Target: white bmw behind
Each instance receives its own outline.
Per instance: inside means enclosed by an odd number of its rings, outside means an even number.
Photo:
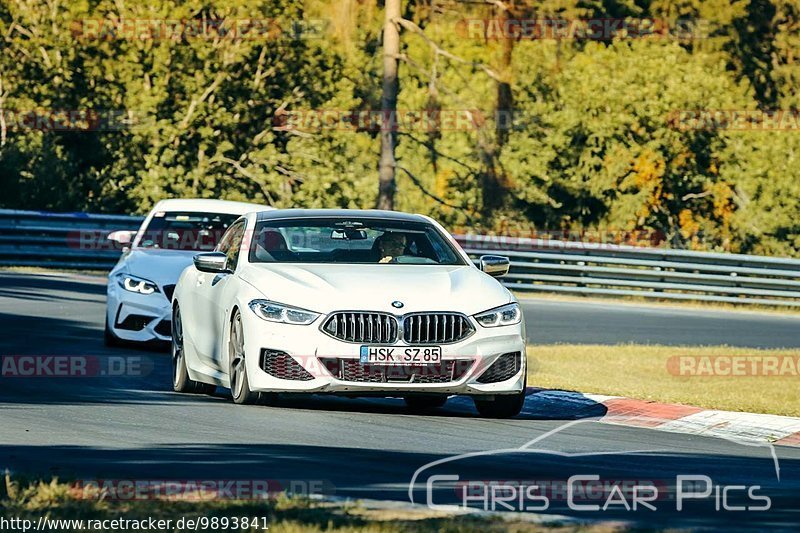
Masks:
[[[493,277],[505,274],[510,266],[507,257],[483,256],[479,270],[447,232],[429,217],[384,211],[326,210],[274,210],[247,214],[231,225],[214,252],[198,254],[179,278],[173,301],[173,387],[178,392],[211,393],[216,386],[229,387],[236,404],[254,403],[265,393],[333,393],[357,396],[402,396],[413,410],[440,407],[451,394],[471,395],[482,416],[502,418],[519,414],[525,400],[525,329],[522,314],[514,296]]]
[[[192,263],[193,256],[200,251],[212,251],[230,224],[245,213],[272,208],[256,204],[208,199],[171,199],[158,202],[144,220],[138,231],[115,231],[108,237],[123,247],[123,255],[110,273],[107,288],[107,301],[105,335],[105,345],[115,346],[125,342],[169,341],[171,337],[172,294],[181,272]]]

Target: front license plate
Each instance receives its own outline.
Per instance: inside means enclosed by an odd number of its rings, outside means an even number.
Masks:
[[[362,345],[360,349],[360,362],[363,364],[381,364],[408,365],[431,364],[441,363],[442,355],[442,350],[440,346],[411,347],[398,347],[372,346]]]

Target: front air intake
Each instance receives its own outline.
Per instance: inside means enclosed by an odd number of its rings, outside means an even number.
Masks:
[[[514,352],[501,355],[477,380],[480,383],[495,383],[507,380],[515,376],[519,371],[521,367],[521,356],[520,352]]]
[[[285,352],[267,349],[262,349],[260,361],[260,366],[263,371],[272,376],[279,379],[299,381],[309,381],[315,378],[299,363],[295,359]]]

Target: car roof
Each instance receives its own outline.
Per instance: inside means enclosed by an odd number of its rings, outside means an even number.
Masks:
[[[427,218],[420,215],[395,211],[379,210],[337,209],[276,209],[258,213],[257,218],[260,221],[264,220],[287,219],[316,218],[348,218],[348,217],[365,219],[384,220],[415,222],[429,222]]]
[[[160,201],[153,207],[153,211],[177,211],[218,213],[222,214],[243,215],[247,213],[257,211],[274,210],[274,208],[266,205],[253,203],[210,199],[169,199]]]

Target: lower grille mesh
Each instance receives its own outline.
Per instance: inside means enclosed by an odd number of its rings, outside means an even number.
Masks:
[[[481,383],[494,383],[504,381],[511,378],[518,373],[521,367],[521,355],[518,351],[501,355],[478,379],[477,381]]]
[[[457,381],[467,374],[473,363],[473,359],[448,360],[440,364],[412,366],[363,364],[357,359],[327,358],[320,358],[321,362],[334,377],[342,381],[364,383],[445,383]]]

